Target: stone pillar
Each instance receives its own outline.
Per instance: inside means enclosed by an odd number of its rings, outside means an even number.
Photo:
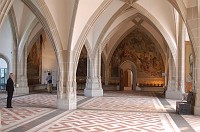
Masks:
[[[90,58],[86,59],[88,60],[87,63],[87,73],[86,88],[84,90],[84,95],[87,96],[95,97],[96,96],[103,96],[103,91],[101,81],[101,54],[98,50],[98,53]]]
[[[29,94],[29,90],[27,77],[27,53],[26,55],[25,50],[23,50],[23,55],[19,59],[17,55],[18,60],[17,58],[17,76],[16,81],[15,94]]]
[[[185,32],[183,22],[181,17],[179,15],[179,29],[178,44],[178,91],[180,91],[183,95],[185,92],[185,43],[184,39],[185,41],[184,35],[185,37]]]
[[[198,46],[196,46],[194,47],[196,51],[199,51],[195,53],[197,54],[195,54],[196,56],[194,63],[194,67],[195,67],[193,71],[194,71],[195,75],[194,76],[195,81],[194,79],[193,83],[194,81],[193,90],[194,91],[196,95],[195,98],[194,114],[195,115],[200,115],[200,51],[199,53],[200,49],[200,45]]]
[[[64,58],[63,59],[63,61],[60,61],[59,64],[60,69],[58,89],[57,90],[57,107],[60,109],[64,109],[69,110],[76,109],[77,107],[77,99],[76,90],[77,86],[76,81],[76,73],[74,67],[74,63],[75,65],[73,58],[74,60],[74,52],[72,51],[67,52],[67,50],[63,50],[63,51],[58,53],[58,57]]]
[[[167,90],[165,94],[165,97],[169,99],[182,99],[182,95],[178,90],[178,81],[177,74],[176,70],[177,72],[175,65],[171,52],[169,51],[170,52],[169,55],[168,61],[169,65],[169,70],[168,81],[168,85]]]

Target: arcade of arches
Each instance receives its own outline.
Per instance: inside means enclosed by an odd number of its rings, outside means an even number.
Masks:
[[[200,115],[200,67],[199,69],[200,61],[200,0],[194,0],[112,0],[62,0],[58,1],[48,0],[0,0],[0,40],[1,44],[0,53],[0,69],[8,69],[5,74],[1,73],[2,77],[7,77],[10,72],[14,72],[16,85],[15,90],[16,94],[27,94],[33,91],[35,86],[42,88],[46,82],[45,78],[48,72],[51,72],[53,76],[53,87],[57,89],[57,108],[70,110],[77,108],[77,97],[76,93],[77,89],[84,89],[84,95],[94,97],[103,96],[105,90],[130,90],[131,92],[146,91],[159,91],[166,90],[165,97],[169,99],[181,99],[183,94],[193,91],[195,94],[194,115]],[[1,60],[5,61],[4,66]]]

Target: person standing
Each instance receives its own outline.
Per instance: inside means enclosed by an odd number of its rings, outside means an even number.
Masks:
[[[52,93],[52,76],[50,72],[49,72],[46,78],[47,84],[47,89],[49,93]]]
[[[14,75],[15,74],[11,73],[10,72],[9,77],[7,81],[6,87],[7,95],[7,108],[12,108],[12,100],[14,89]]]

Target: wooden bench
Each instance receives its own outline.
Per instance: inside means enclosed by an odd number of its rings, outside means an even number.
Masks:
[[[194,93],[193,92],[189,92],[187,96],[186,100],[178,101],[176,103],[176,112],[177,114],[186,115],[192,114],[193,110],[192,110],[194,103]]]

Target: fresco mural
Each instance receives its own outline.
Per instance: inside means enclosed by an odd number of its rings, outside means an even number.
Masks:
[[[78,65],[77,72],[76,73],[77,77],[86,77],[87,75],[87,51],[85,46],[83,46],[80,56]]]
[[[126,60],[130,60],[131,61],[135,64],[137,68],[137,72],[138,78],[160,78],[162,77],[162,73],[164,70],[164,66],[163,61],[161,55],[153,42],[146,34],[139,29],[135,29],[135,30],[125,37],[115,50],[110,63],[111,71],[111,77],[119,77],[119,68],[120,64]]]
[[[39,43],[35,43],[31,49],[27,59],[27,69],[28,85],[38,84],[41,83],[40,76],[41,76],[41,72],[42,58],[42,42],[37,42]]]

